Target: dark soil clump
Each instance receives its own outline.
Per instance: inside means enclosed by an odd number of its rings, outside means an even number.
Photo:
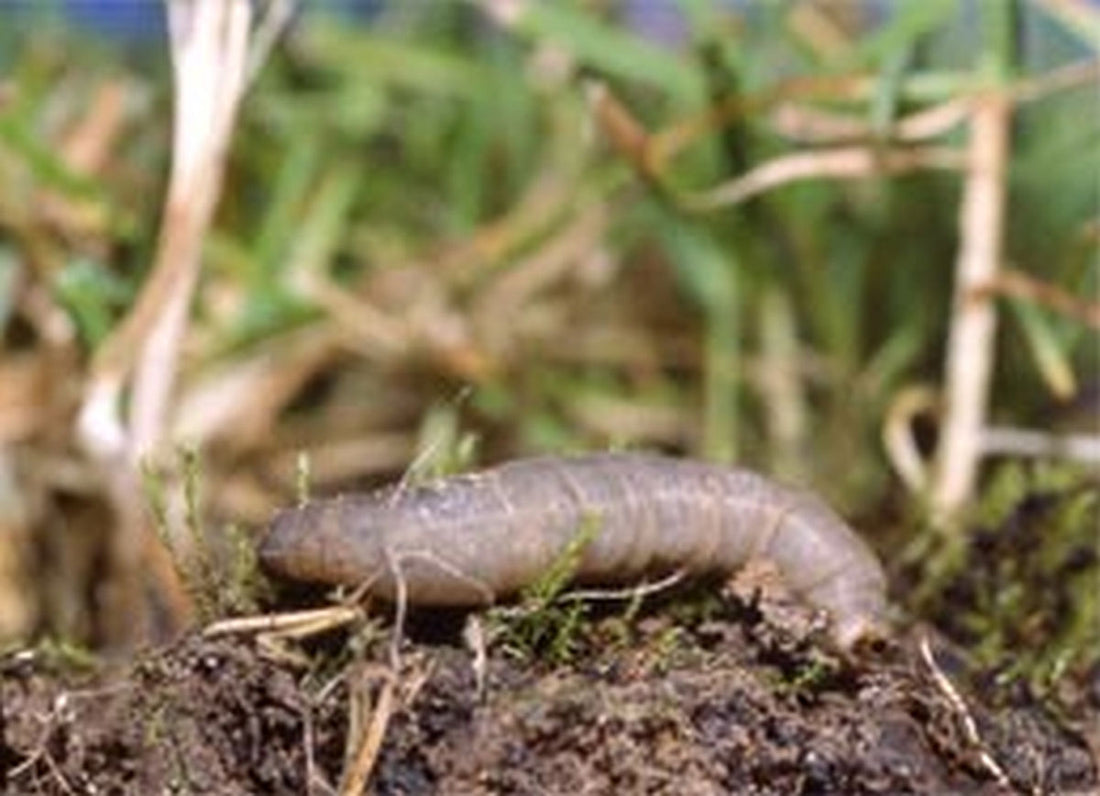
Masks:
[[[1052,721],[1038,706],[992,709],[968,695],[958,704],[937,681],[911,637],[852,665],[821,651],[809,629],[792,630],[787,603],[754,607],[729,596],[690,616],[667,607],[632,622],[613,615],[586,621],[567,662],[553,664],[511,655],[502,643],[491,647],[481,683],[471,654],[457,639],[422,641],[414,623],[403,651],[399,696],[372,772],[371,791],[381,794],[462,793],[663,793],[690,794],[1095,792],[1098,769],[1085,741]],[[368,645],[360,660],[342,664],[316,650],[311,664],[279,658],[251,639],[187,637],[173,646],[146,654],[120,675],[74,681],[52,675],[33,657],[7,660],[2,676],[3,734],[0,750],[7,793],[330,793],[345,769],[350,690],[376,695],[385,676],[385,644]],[[966,731],[967,715],[973,722],[978,741]]]

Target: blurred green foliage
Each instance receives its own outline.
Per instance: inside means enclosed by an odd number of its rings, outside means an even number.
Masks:
[[[796,24],[797,3],[760,4],[741,16],[720,3],[683,2],[683,39],[671,45],[640,34],[608,11],[573,2],[529,5],[512,28],[496,26],[475,2],[385,4],[368,26],[315,13],[299,21],[255,88],[243,111],[216,230],[208,245],[210,278],[234,282],[242,298],[214,331],[224,356],[319,317],[294,278],[303,271],[322,272],[357,290],[373,275],[407,262],[429,262],[488,224],[501,221],[541,176],[551,175],[561,186],[554,204],[512,243],[478,262],[472,281],[445,285],[462,311],[475,305],[468,297],[558,235],[578,204],[610,207],[608,251],[622,266],[599,310],[649,290],[631,263],[656,255],[671,278],[670,310],[689,333],[699,335],[698,379],[667,372],[637,388],[673,395],[672,406],[700,418],[686,446],[713,458],[769,462],[768,397],[753,386],[766,294],[778,294],[793,311],[797,365],[810,421],[801,444],[810,465],[799,477],[828,473],[836,496],[868,495],[884,486],[876,439],[886,406],[900,383],[937,380],[956,246],[958,177],[935,172],[851,182],[805,181],[706,217],[688,217],[638,180],[595,135],[581,92],[583,76],[602,78],[652,132],[705,113],[709,102],[742,101],[791,77],[864,72],[876,82],[867,100],[837,105],[885,132],[888,121],[921,106],[921,85],[956,94],[979,82],[1029,75],[1029,61],[1055,67],[1082,52],[1069,33],[1028,3],[980,4],[961,11],[956,3],[901,4],[869,33],[844,29],[847,45],[822,46]],[[166,162],[168,105],[164,53],[144,52],[145,74],[53,26],[17,44],[8,81],[17,89],[0,114],[3,224],[8,233],[39,234],[19,205],[35,189],[101,205],[110,218],[97,251],[57,251],[55,287],[91,345],[105,334],[108,313],[121,313],[120,290],[147,269]],[[1095,295],[1098,270],[1087,241],[1095,238],[1100,141],[1093,88],[1085,85],[1021,107],[1014,130],[1008,259],[1022,269],[1080,295]],[[1073,385],[1096,383],[1095,338],[1080,323],[1025,306],[1008,315],[999,352],[995,412],[1041,427],[1055,402],[1044,386],[1043,374],[1073,372]],[[535,357],[477,385],[472,405],[487,422],[515,425],[520,445],[587,446],[601,441],[559,431],[572,424],[539,385],[593,381]],[[76,175],[46,142],[96,82],[121,76],[135,82],[127,146],[103,180]],[[765,113],[746,112],[725,125],[713,125],[668,167],[667,180],[682,186],[711,187],[790,147],[768,125]],[[980,35],[976,47],[959,32]]]

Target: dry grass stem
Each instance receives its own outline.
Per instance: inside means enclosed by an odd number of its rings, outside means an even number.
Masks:
[[[146,525],[136,464],[160,443],[179,365],[180,350],[199,273],[201,246],[219,195],[232,128],[245,86],[252,7],[248,0],[169,0],[169,30],[175,89],[171,170],[153,269],[130,311],[95,354],[78,423],[81,443],[108,475],[108,491],[118,518],[118,529],[111,538],[104,613],[119,635],[109,634],[109,643],[130,644],[136,634],[147,632],[142,586],[146,564],[171,611],[169,632],[186,622],[192,611],[166,550]],[[131,373],[133,378],[128,421],[121,418],[121,398]],[[168,532],[182,537],[177,528]]]
[[[423,263],[424,269],[436,272],[449,284],[459,287],[469,287],[497,267],[507,258],[529,243],[572,206],[575,185],[556,160],[552,160],[543,170],[532,179],[528,188],[503,215],[482,225],[465,240],[439,253]]]
[[[760,320],[761,360],[760,377],[755,384],[765,408],[765,417],[774,471],[778,475],[793,481],[801,481],[806,477],[804,455],[810,415],[805,381],[797,369],[800,353],[796,314],[787,293],[779,289],[771,289],[763,296]]]
[[[365,791],[390,721],[395,711],[395,697],[397,685],[397,676],[391,672],[384,680],[377,700],[374,706],[364,732],[358,734],[359,740],[356,751],[346,771],[339,792],[343,796],[357,796]],[[354,710],[354,703],[349,706],[349,710]],[[363,725],[361,719],[356,724]]]
[[[603,206],[598,203],[583,208],[548,242],[542,246],[532,255],[515,264],[485,288],[470,315],[478,321],[480,339],[486,349],[493,352],[503,353],[516,343],[516,327],[520,325],[527,309],[538,294],[565,277],[597,246],[605,233],[608,220]]]
[[[1064,90],[1095,85],[1100,78],[1100,59],[1090,58],[1061,67],[1040,75],[1022,80],[1012,87],[1012,97],[1016,103],[1025,103],[1035,101]]]
[[[651,144],[649,133],[623,103],[602,82],[591,80],[586,85],[586,97],[597,125],[618,153],[632,165],[638,174],[649,177],[653,175],[649,155]]]
[[[331,323],[274,338],[257,353],[247,358],[240,358],[217,370],[203,375],[187,386],[179,401],[172,428],[172,436],[198,446],[211,439],[228,439],[237,450],[249,449],[267,439],[278,415],[310,379],[332,365],[342,347]]]
[[[282,637],[301,638],[348,625],[363,619],[363,610],[356,605],[335,605],[324,608],[247,617],[238,617],[214,622],[203,629],[203,635],[209,637],[246,633],[262,633]]]
[[[1038,279],[1016,269],[1005,269],[984,285],[977,285],[972,289],[971,296],[973,300],[980,301],[994,295],[1016,298],[1046,307],[1065,316],[1073,318],[1094,329],[1100,330],[1100,302],[1077,296],[1057,286]]]
[[[122,79],[107,80],[97,88],[86,109],[65,134],[59,145],[59,155],[68,168],[78,174],[88,176],[100,176],[110,160],[123,133],[127,119],[127,103],[132,86]],[[44,220],[57,227],[59,232],[68,238],[90,242],[106,231],[107,216],[101,203],[76,199],[51,190],[44,190],[38,199],[38,211]]]
[[[339,285],[323,274],[314,271],[300,270],[296,276],[296,286],[302,295],[307,297],[326,313],[340,328],[348,339],[348,345],[374,361],[390,361],[398,359],[412,349],[414,333],[407,320],[378,308],[368,301]]]
[[[1094,46],[1100,41],[1100,14],[1095,5],[1083,0],[1034,0],[1034,5],[1038,6],[1043,12],[1059,22],[1069,30],[1077,30],[1082,32],[1084,38]]]
[[[946,355],[943,423],[931,499],[942,520],[955,513],[972,493],[981,456],[981,431],[985,423],[995,350],[996,309],[992,301],[972,298],[975,290],[996,281],[1002,250],[1011,105],[1003,94],[995,90],[973,97],[968,161],[960,211],[960,247],[956,264],[955,289]]]
[[[610,440],[630,440],[643,439],[675,445],[693,442],[698,426],[680,405],[650,403],[628,398],[620,398],[610,395],[593,393],[589,395],[580,396],[567,407],[569,419],[581,427]]]
[[[939,413],[939,398],[931,388],[921,386],[902,389],[892,400],[882,427],[882,443],[888,459],[894,471],[911,492],[922,495],[926,492],[929,483],[928,468],[913,437],[913,422],[919,415],[932,412]]]
[[[821,143],[869,135],[869,125],[859,117],[827,112],[819,108],[793,103],[826,100],[834,102],[865,103],[878,91],[877,78],[862,75],[808,76],[788,79],[761,93],[735,99],[713,107],[698,115],[684,119],[649,135],[644,159],[650,174],[662,174],[672,159],[700,139],[743,117],[775,107],[773,122],[779,134]],[[1032,102],[1063,90],[1094,84],[1100,76],[1100,59],[1086,59],[1035,77],[1023,79],[1006,90],[1006,96],[1015,103]],[[969,100],[957,97],[900,119],[891,132],[891,137],[902,142],[913,142],[938,136],[955,127],[969,114]]]
[[[835,13],[841,6],[835,6],[831,13],[825,7],[810,3],[792,5],[786,15],[786,21],[791,33],[812,50],[820,59],[837,58],[851,46],[851,33]]]
[[[776,108],[770,119],[772,127],[779,135],[801,142],[819,144],[874,140],[880,135],[865,118],[809,106],[787,103]],[[938,137],[946,134],[965,121],[969,113],[969,104],[963,98],[955,98],[897,120],[890,128],[886,137],[890,140],[905,143],[913,143]]]
[[[982,430],[981,439],[981,448],[983,455],[1006,455],[1020,457],[1033,457],[1056,458],[1076,461],[1087,464],[1100,464],[1100,436],[1087,434],[1053,434],[1041,431],[1004,427],[988,427]]]
[[[791,153],[761,164],[742,176],[707,191],[682,197],[681,201],[686,208],[699,212],[706,212],[740,204],[755,196],[784,185],[800,181],[819,179],[864,179],[877,176],[895,175],[917,170],[930,169],[960,170],[965,164],[965,157],[953,148],[946,147],[890,148],[881,149],[869,147],[845,147],[833,149]]]
[[[208,0],[172,0],[169,4],[169,29],[174,72],[176,104],[173,126],[173,158],[160,245],[149,286],[164,272],[165,291],[138,348],[130,424],[131,456],[139,457],[152,450],[160,440],[179,364],[179,353],[200,268],[201,247],[220,193],[228,147],[239,104],[245,90],[251,11],[249,2]],[[141,305],[144,290],[134,309]]]
[[[488,645],[487,634],[483,623],[477,614],[470,614],[466,619],[463,628],[462,636],[465,646],[473,655],[472,668],[474,672],[477,698],[479,703],[485,696],[488,672]]]
[[[767,90],[750,96],[733,98],[716,105],[697,115],[688,117],[651,134],[646,159],[654,173],[662,173],[670,161],[696,141],[742,118],[755,113],[761,113],[778,104],[798,100],[820,99],[862,101],[871,96],[875,85],[874,80],[861,75],[843,75],[839,76],[804,76],[782,81]]]
[[[643,582],[637,585],[618,589],[587,589],[566,591],[556,597],[554,602],[577,601],[636,601],[671,588],[682,581],[687,577],[687,571],[683,569],[677,569],[668,575],[651,582]]]

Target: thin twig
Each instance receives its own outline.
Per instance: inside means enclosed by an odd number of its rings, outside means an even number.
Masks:
[[[465,621],[462,634],[463,641],[474,656],[472,667],[475,677],[475,689],[478,702],[482,701],[485,691],[488,668],[488,655],[485,629],[480,617],[476,614],[470,614]]]
[[[401,670],[400,652],[408,606],[408,590],[407,583],[396,559],[391,556],[388,547],[385,551],[388,567],[393,575],[395,586],[395,617],[392,631],[390,649],[390,664],[395,677]]]
[[[468,585],[479,594],[481,604],[490,605],[495,601],[496,595],[490,585],[475,576],[469,575],[453,564],[441,558],[433,552],[426,550],[413,549],[403,551],[393,559],[392,564],[399,566],[404,560],[422,560],[437,568],[444,573]]]
[[[363,793],[372,772],[389,724],[395,709],[394,700],[397,683],[397,674],[391,671],[385,678],[371,717],[371,721],[363,733],[356,753],[346,771],[344,780],[339,792],[343,796],[356,796]]]
[[[313,634],[350,624],[363,618],[363,610],[354,605],[336,605],[325,608],[245,617],[237,617],[212,623],[203,630],[203,636],[210,638],[224,635],[244,633],[274,633],[295,637]]]
[[[651,583],[644,582],[634,586],[620,589],[599,589],[575,590],[562,593],[555,598],[554,602],[575,601],[613,601],[636,600],[670,588],[684,579],[688,574],[686,569],[678,569],[669,575]]]
[[[980,735],[975,721],[965,701],[953,684],[937,663],[926,635],[921,637],[919,649],[934,682],[959,717],[966,739],[975,749],[982,764],[997,782],[999,786],[1008,789],[1012,788],[1011,780],[1000,765],[988,750]]]
[[[306,796],[310,796],[313,792],[313,784],[315,776],[315,760],[313,747],[314,739],[314,734],[312,714],[312,706],[307,702],[302,711],[304,764],[305,768],[304,776],[306,789]]]

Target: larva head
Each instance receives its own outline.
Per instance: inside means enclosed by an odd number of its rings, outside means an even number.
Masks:
[[[335,499],[308,503],[299,507],[280,511],[273,519],[258,552],[260,563],[270,573],[290,579],[310,582],[355,585],[369,578],[381,562],[381,546],[378,535],[353,532],[351,519],[357,514],[351,500]]]
[[[840,573],[815,586],[808,595],[812,603],[825,609],[829,615],[832,640],[841,651],[848,653],[886,639],[888,635],[887,606],[885,598],[885,581],[878,566],[852,570],[846,573]]]
[[[851,652],[862,643],[887,638],[886,578],[880,563],[872,551],[848,525],[820,499],[806,493],[790,493],[785,511],[762,552],[777,563],[788,584],[810,604],[828,612],[832,639],[843,652]]]

